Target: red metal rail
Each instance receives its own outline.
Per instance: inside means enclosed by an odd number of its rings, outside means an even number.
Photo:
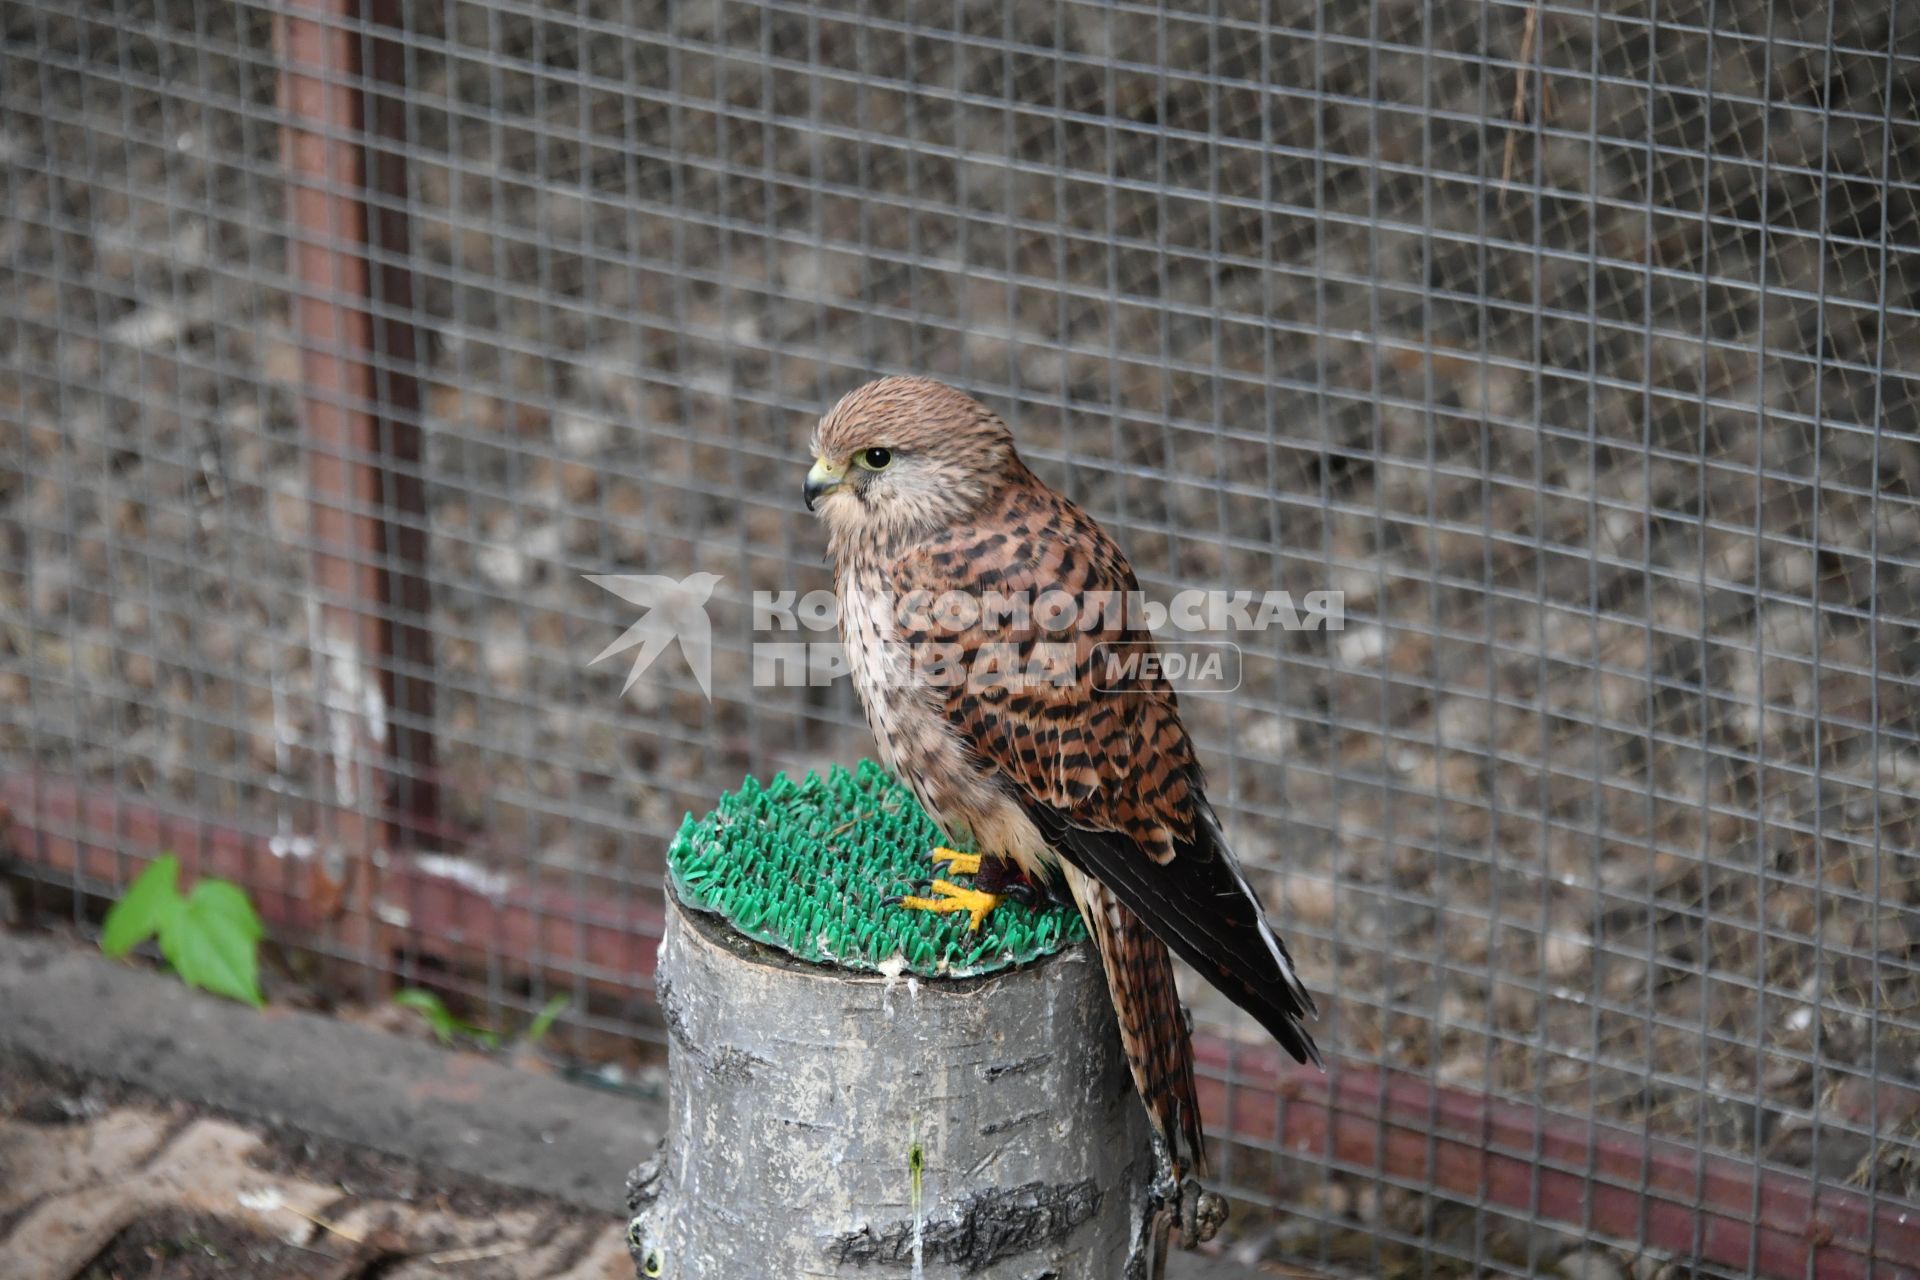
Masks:
[[[1461,1201],[1639,1242],[1660,1253],[1762,1276],[1848,1280],[1913,1280],[1920,1275],[1920,1209],[1825,1185],[1800,1175],[1700,1152],[1690,1145],[1595,1120],[1557,1115],[1434,1084],[1421,1077],[1331,1062],[1326,1073],[1298,1068],[1272,1047],[1201,1037],[1196,1041],[1202,1109],[1211,1127],[1241,1141],[1328,1160],[1351,1172],[1389,1174],[1429,1186]]]
[[[571,983],[583,973],[599,975],[593,984],[627,997],[649,992],[661,922],[659,909],[586,900],[498,873],[462,874],[455,860],[405,853],[357,859],[367,869],[366,907],[371,926],[365,962],[383,968],[403,953],[430,956],[456,968],[482,968],[490,960],[521,974],[540,973],[556,983]],[[225,877],[245,887],[276,937],[295,943],[332,935],[339,905],[308,871],[325,853],[310,840],[273,838],[46,774],[0,774],[0,868],[8,851],[30,867],[37,878],[93,888],[123,884],[162,852],[175,852],[192,874]]]
[[[1660,1253],[1785,1280],[1920,1280],[1920,1208],[1818,1183],[1802,1175],[1699,1152],[1684,1143],[1436,1086],[1421,1077],[1334,1062],[1326,1074],[1296,1067],[1274,1048],[1197,1037],[1202,1103],[1210,1128],[1242,1142],[1277,1148],[1359,1174],[1382,1173],[1468,1203],[1644,1244]],[[650,989],[661,916],[651,903],[588,901],[497,873],[471,874],[454,865],[399,854],[387,859],[371,889],[378,959],[414,952],[456,967],[489,965],[570,984],[582,980],[625,999]],[[9,850],[37,877],[99,887],[120,883],[162,850],[197,851],[197,870],[246,884],[279,937],[294,943],[327,927],[324,907],[298,890],[303,878],[271,874],[289,853],[268,838],[49,775],[0,773],[0,856]]]

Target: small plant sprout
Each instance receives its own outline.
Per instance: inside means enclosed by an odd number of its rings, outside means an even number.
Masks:
[[[529,1024],[521,1038],[528,1047],[537,1047],[548,1033],[557,1017],[572,1003],[568,996],[561,994],[549,998]]]
[[[393,995],[393,1003],[419,1013],[442,1044],[450,1044],[458,1037],[469,1038],[490,1048],[499,1046],[500,1040],[498,1034],[485,1026],[468,1020],[453,1012],[437,994],[421,988],[406,988]]]
[[[121,958],[149,939],[157,938],[162,955],[182,981],[193,987],[259,1007],[265,1003],[259,987],[258,947],[265,930],[244,890],[230,881],[202,877],[184,897],[178,888],[179,862],[171,853],[155,860],[128,888],[105,917],[100,945],[105,954]]]
[[[475,1022],[454,1013],[437,993],[419,988],[406,988],[393,995],[393,1003],[418,1012],[442,1044],[450,1044],[459,1038],[466,1038],[491,1049],[501,1048],[508,1040],[501,1033],[484,1024]],[[571,1003],[566,995],[557,995],[548,1000],[516,1040],[529,1047],[536,1046],[550,1030],[554,1021]]]

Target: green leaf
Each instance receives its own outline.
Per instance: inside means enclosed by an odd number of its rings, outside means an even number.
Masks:
[[[257,1006],[265,1004],[258,985],[257,947],[264,929],[242,891],[226,881],[204,880],[197,884],[180,909],[162,923],[159,934],[161,949],[182,980],[195,987]]]
[[[177,858],[170,854],[157,858],[134,881],[110,910],[104,922],[100,945],[105,955],[121,957],[163,929],[168,920],[184,906],[177,887],[179,866]]]
[[[406,988],[398,991],[391,997],[392,1003],[418,1011],[429,1016],[437,1014],[451,1017],[440,998],[432,992],[417,988]]]
[[[407,988],[398,992],[392,997],[393,1003],[412,1009],[421,1014],[439,1040],[445,1043],[451,1042],[455,1035],[467,1029],[466,1024],[449,1010],[441,999],[434,993],[423,989]]]
[[[570,1005],[570,997],[563,994],[550,998],[534,1018],[527,1028],[523,1038],[530,1045],[538,1045],[550,1030],[554,1020]]]
[[[188,898],[189,904],[196,904],[206,913],[230,923],[232,927],[256,943],[265,937],[265,928],[244,890],[230,881],[219,879],[201,879],[194,887]]]

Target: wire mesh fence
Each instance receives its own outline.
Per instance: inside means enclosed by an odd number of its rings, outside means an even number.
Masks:
[[[498,1018],[567,992],[573,1049],[603,1059],[650,1039],[649,958],[666,839],[744,774],[805,770],[870,752],[847,684],[770,688],[754,679],[752,592],[826,587],[821,535],[796,501],[812,419],[868,375],[923,370],[972,390],[1008,418],[1034,466],[1109,527],[1157,597],[1190,587],[1343,591],[1346,626],[1249,644],[1235,694],[1186,700],[1227,828],[1325,1005],[1326,1083],[1282,1073],[1237,1012],[1192,988],[1223,1181],[1248,1204],[1241,1247],[1379,1274],[1599,1274],[1595,1243],[1621,1248],[1641,1274],[1909,1276],[1920,1262],[1920,797],[1920,109],[1920,5],[1738,0],[1576,6],[1503,2],[1092,4],[689,2],[12,0],[0,57],[0,580],[0,776],[12,862],[33,915],[83,918],[161,849],[248,885],[328,999],[429,979]],[[585,574],[714,572],[712,697],[675,654],[638,679],[588,661],[633,618]]]

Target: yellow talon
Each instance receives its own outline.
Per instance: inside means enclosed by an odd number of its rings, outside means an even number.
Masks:
[[[965,911],[970,915],[970,931],[978,931],[987,915],[1000,905],[1001,897],[997,895],[963,887],[941,879],[934,879],[931,890],[935,897],[927,898],[913,896],[903,897],[899,903],[903,908],[946,914]]]
[[[932,850],[929,856],[936,863],[947,863],[948,874],[957,874],[970,875],[978,873],[981,863],[980,855],[966,853],[942,846]]]

